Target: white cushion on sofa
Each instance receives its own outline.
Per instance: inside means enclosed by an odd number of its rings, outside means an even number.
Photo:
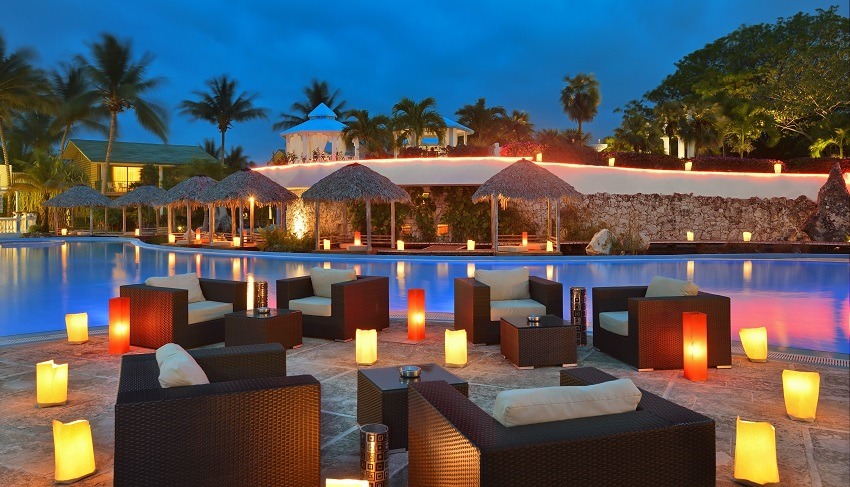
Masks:
[[[192,273],[180,274],[172,276],[162,277],[150,277],[144,283],[149,286],[179,289],[184,289],[188,290],[188,303],[193,303],[205,300],[199,282],[198,274]]]
[[[221,318],[226,314],[233,312],[233,304],[213,301],[200,301],[188,304],[188,324],[194,324]]]
[[[331,285],[342,282],[352,281],[356,279],[356,272],[352,269],[326,269],[319,267],[315,267],[310,270],[312,284],[315,296],[327,298],[331,298]]]
[[[490,301],[530,299],[529,284],[529,272],[528,268],[523,267],[521,268],[506,270],[476,270],[474,276],[476,280],[490,287]]]
[[[159,378],[159,382],[162,388],[203,384],[208,384],[209,381],[205,373],[190,354],[184,350],[181,346],[173,343],[168,343],[156,350],[155,355],[160,371]]]
[[[331,299],[318,296],[309,297],[291,300],[288,303],[288,309],[301,311],[303,315],[320,316],[324,316],[328,317],[332,315]]]
[[[621,413],[635,410],[641,398],[641,392],[630,379],[618,379],[602,383],[585,386],[568,386],[510,390],[500,392],[496,397],[493,416],[498,421],[507,427],[595,416]]]
[[[621,336],[628,336],[628,311],[621,311],[617,312],[599,312],[599,322],[601,328]]]
[[[512,300],[490,301],[490,321],[499,321],[501,317],[516,316],[527,316],[531,314],[546,315],[546,307],[537,301],[530,299],[521,299],[519,300]]]
[[[693,296],[698,295],[699,287],[692,282],[658,276],[654,276],[646,291],[645,297],[661,297],[684,296]]]

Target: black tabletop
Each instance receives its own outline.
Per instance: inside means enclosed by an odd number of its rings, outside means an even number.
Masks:
[[[532,322],[528,321],[526,316],[519,316],[503,317],[500,319],[517,328],[539,328],[548,327],[571,326],[571,322],[563,319],[554,315],[542,315],[539,322]]]
[[[394,367],[368,368],[362,368],[358,370],[379,388],[383,391],[399,390],[406,389],[408,385],[417,381],[416,379],[410,379],[401,377],[399,370],[399,365]],[[437,364],[432,363],[430,364],[409,364],[418,366],[422,369],[418,381],[433,381],[442,380],[452,385],[463,384],[464,380],[456,376]]]
[[[296,310],[284,309],[270,308],[268,313],[262,314],[258,313],[255,309],[238,311],[230,314],[240,317],[263,318],[268,318],[294,313],[296,312]]]

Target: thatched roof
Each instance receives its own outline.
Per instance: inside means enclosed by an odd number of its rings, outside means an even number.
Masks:
[[[199,175],[187,179],[167,190],[166,195],[163,201],[165,205],[171,206],[176,205],[187,205],[199,206],[203,203],[197,199],[205,190],[218,183],[214,179],[207,176]]]
[[[318,181],[302,194],[302,199],[309,201],[326,201],[369,200],[381,202],[410,202],[410,197],[407,192],[384,176],[365,166],[358,163],[352,163],[337,170]]]
[[[208,188],[198,196],[198,200],[207,203],[217,203],[225,205],[234,205],[240,202],[247,202],[252,196],[257,204],[264,205],[290,202],[298,199],[297,195],[259,172],[245,169],[235,172],[215,185]]]
[[[138,187],[114,200],[111,205],[115,207],[146,206],[159,207],[165,205],[164,200],[166,196],[167,192],[159,187],[150,185],[147,185]]]
[[[88,186],[82,185],[77,185],[49,199],[43,206],[62,208],[87,207],[93,206],[104,207],[112,205],[112,200],[101,193]]]
[[[568,197],[580,198],[581,194],[569,184],[543,167],[524,159],[512,164],[485,181],[472,196],[473,202],[479,202],[497,196],[512,199],[533,200]]]

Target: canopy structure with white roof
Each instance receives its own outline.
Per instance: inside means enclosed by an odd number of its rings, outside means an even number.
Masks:
[[[342,131],[345,127],[345,124],[337,120],[336,114],[325,103],[321,103],[308,114],[308,120],[296,126],[281,132],[280,135],[285,139],[287,152],[295,153],[302,162],[314,161],[314,151],[318,151],[319,160],[338,160],[338,153],[344,152],[345,145],[342,139]],[[323,154],[329,141],[331,145],[331,154]]]

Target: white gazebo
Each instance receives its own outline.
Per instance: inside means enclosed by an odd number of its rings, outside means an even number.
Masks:
[[[467,136],[474,134],[473,130],[447,117],[441,115],[446,125],[445,131],[443,135],[443,146],[448,146],[455,147],[462,141],[463,146],[467,144]],[[440,145],[437,137],[435,133],[428,131],[423,134],[420,140],[420,146],[425,148],[436,147]]]
[[[296,154],[299,158],[297,162],[334,161],[338,159],[338,153],[344,152],[345,145],[342,139],[342,131],[346,125],[336,119],[336,114],[325,104],[321,103],[308,114],[308,120],[296,126],[281,132],[281,136],[285,139],[287,152]],[[329,141],[331,145],[330,155],[324,152]],[[318,157],[313,157],[316,150]]]

